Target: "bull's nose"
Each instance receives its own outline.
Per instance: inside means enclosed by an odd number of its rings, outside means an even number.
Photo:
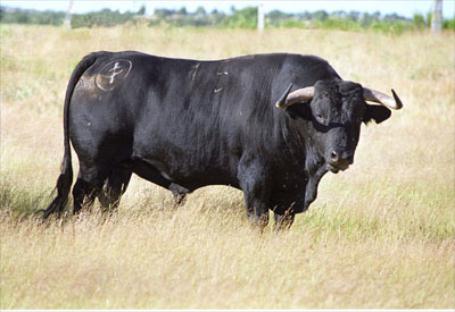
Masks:
[[[330,155],[330,159],[331,163],[337,163],[339,160],[339,155],[336,151],[332,151]]]
[[[342,169],[346,169],[349,165],[353,163],[353,155],[349,153],[343,152],[343,153],[335,151],[330,152],[329,164],[333,166]]]

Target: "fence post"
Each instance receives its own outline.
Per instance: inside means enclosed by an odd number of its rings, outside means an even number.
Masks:
[[[442,0],[433,0],[433,9],[431,23],[431,28],[433,33],[440,33],[442,29],[442,23],[443,15],[442,17],[443,4]]]
[[[263,3],[259,3],[257,9],[257,28],[259,32],[262,32],[264,29],[264,20],[265,16],[264,11],[264,5]]]
[[[71,28],[71,10],[73,5],[73,1],[75,0],[69,0],[68,6],[65,17],[64,22],[64,26],[67,28]]]

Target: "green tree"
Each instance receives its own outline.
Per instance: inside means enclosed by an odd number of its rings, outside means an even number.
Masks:
[[[425,19],[423,15],[421,14],[414,14],[413,19],[413,24],[417,29],[421,30],[425,28]]]
[[[227,22],[227,26],[229,27],[240,28],[252,28],[250,29],[256,28],[257,24],[257,8],[255,7],[246,7],[246,8],[239,10],[235,10],[232,16],[228,17]]]

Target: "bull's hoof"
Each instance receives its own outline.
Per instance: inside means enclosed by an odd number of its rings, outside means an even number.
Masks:
[[[41,219],[46,220],[52,215],[56,215],[54,216],[58,219],[62,218],[61,217],[61,212],[55,209],[52,208],[54,207],[51,207],[47,209],[41,209],[35,212],[35,214],[41,217]]]
[[[186,199],[186,193],[173,193],[174,200],[175,206],[181,206],[185,203]]]
[[[53,212],[48,209],[41,209],[37,211],[34,214],[40,217],[44,220],[48,219],[48,218]]]

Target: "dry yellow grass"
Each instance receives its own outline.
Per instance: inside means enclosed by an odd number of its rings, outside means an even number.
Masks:
[[[397,36],[366,32],[347,32],[308,30],[269,30],[259,36],[255,31],[125,27],[68,31],[53,27],[29,27],[0,25],[1,137],[0,232],[0,308],[297,308],[360,307],[409,308],[455,308],[455,89],[455,36],[451,32],[436,37],[426,33],[407,33]],[[62,110],[65,87],[72,69],[85,53],[100,50],[137,50],[168,56],[213,59],[251,53],[285,51],[319,55],[329,60],[342,76],[382,90],[395,87],[406,106],[383,125],[363,127],[354,166],[344,173],[324,176],[317,200],[306,214],[299,216],[291,231],[277,235],[268,231],[261,235],[250,229],[246,221],[241,192],[227,187],[207,187],[190,195],[185,205],[176,211],[172,210],[172,198],[167,192],[135,177],[123,199],[118,214],[106,220],[96,212],[44,226],[32,218],[20,218],[19,214],[45,207],[49,200],[48,193],[55,183],[63,151]]]

